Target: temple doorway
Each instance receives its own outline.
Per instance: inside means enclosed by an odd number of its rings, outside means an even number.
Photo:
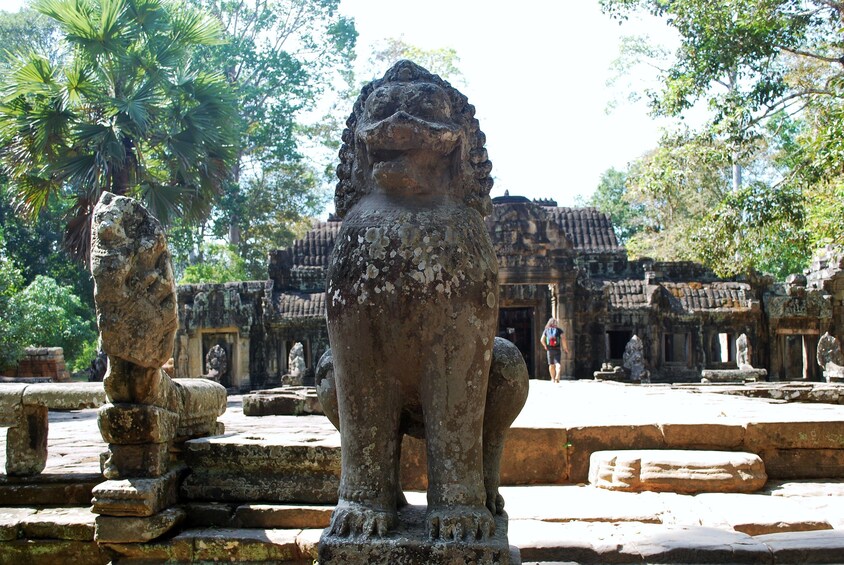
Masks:
[[[515,344],[524,358],[530,375],[535,378],[534,351],[534,309],[530,307],[517,307],[513,308],[501,308],[499,311],[498,336],[507,339]]]

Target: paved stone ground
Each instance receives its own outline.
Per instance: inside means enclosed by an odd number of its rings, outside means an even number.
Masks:
[[[502,487],[510,519],[510,543],[521,548],[523,563],[844,563],[844,481],[837,480],[770,482],[757,494],[706,493],[693,496],[668,493],[629,493],[608,491],[585,485]],[[615,383],[532,381],[531,398],[513,426],[546,428],[628,424],[678,423],[813,422],[841,422],[844,435],[844,405],[782,403],[773,401],[674,389],[664,386],[627,386]],[[50,415],[48,474],[96,472],[100,452],[105,450],[97,429],[95,409]],[[242,415],[239,396],[231,396],[227,412],[222,418],[227,432],[244,433],[261,437],[280,435],[300,439],[331,438],[336,432],[324,416],[246,418]],[[0,432],[0,470],[5,463],[5,434]],[[410,502],[424,505],[424,493],[409,493]],[[316,538],[318,530],[298,530],[305,538]]]

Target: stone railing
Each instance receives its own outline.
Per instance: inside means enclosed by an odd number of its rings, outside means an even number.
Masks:
[[[47,456],[48,410],[72,410],[101,407],[107,400],[102,383],[43,383],[41,384],[0,384],[0,427],[8,427],[6,447],[6,473],[10,476],[30,476],[40,474],[46,465]]]

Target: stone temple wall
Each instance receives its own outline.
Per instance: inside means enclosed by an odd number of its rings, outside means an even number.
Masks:
[[[619,366],[625,345],[634,334],[643,341],[647,366],[654,382],[698,382],[702,369],[736,369],[736,339],[745,333],[750,341],[753,367],[768,369],[771,380],[809,380],[822,378],[813,361],[817,339],[825,331],[844,339],[844,251],[830,249],[818,256],[807,274],[780,285],[764,275],[722,280],[702,265],[690,262],[660,262],[645,258],[631,260],[616,240],[609,218],[594,209],[558,208],[553,201],[531,202],[525,198],[507,196],[494,199],[494,212],[486,221],[499,262],[500,301],[499,334],[516,342],[534,378],[548,378],[547,362],[539,340],[545,321],[553,315],[564,330],[571,354],[562,356],[563,374],[587,379],[607,361]],[[341,222],[318,222],[289,248],[270,252],[267,281],[210,285],[187,285],[179,288],[180,327],[175,356],[178,375],[196,376],[204,373],[204,351],[215,338],[233,350],[233,374],[226,386],[241,389],[275,385],[286,372],[288,352],[296,341],[304,345],[307,368],[312,369],[328,346],[324,290],[326,269]]]

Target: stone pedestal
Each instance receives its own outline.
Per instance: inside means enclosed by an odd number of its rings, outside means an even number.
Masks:
[[[486,541],[469,540],[460,542],[433,541],[429,539],[425,527],[426,506],[409,505],[399,511],[399,526],[384,537],[374,537],[367,539],[338,537],[329,534],[329,530],[325,530],[319,541],[319,565],[415,565],[423,563],[427,565],[445,565],[469,563],[480,565],[500,564],[505,565],[519,565],[521,561],[518,548],[509,546],[507,534],[507,515],[496,516],[496,534]]]

